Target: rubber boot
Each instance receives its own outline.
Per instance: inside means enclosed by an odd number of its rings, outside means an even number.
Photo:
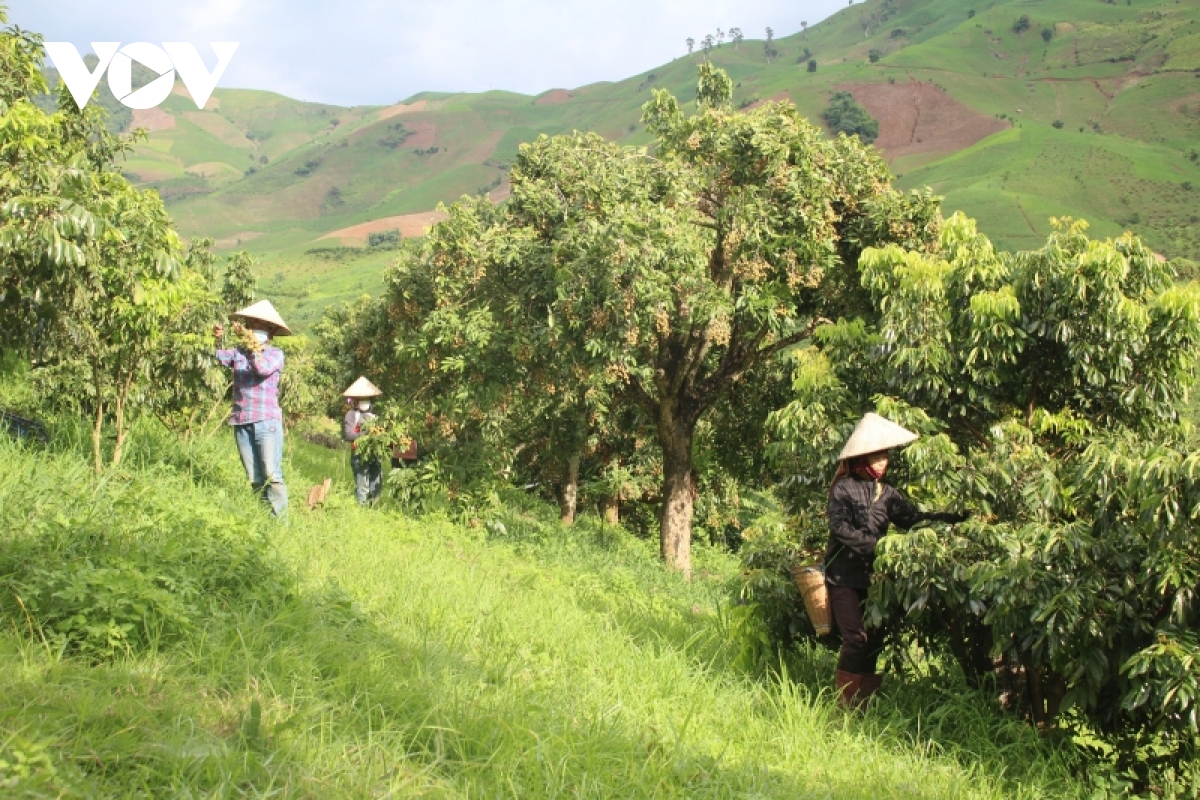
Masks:
[[[881,685],[883,676],[879,674],[863,675],[859,693],[859,707],[865,706],[867,702],[879,689]]]
[[[838,701],[840,706],[850,709],[859,707],[861,687],[866,676],[837,670],[835,674],[835,686],[839,693]]]

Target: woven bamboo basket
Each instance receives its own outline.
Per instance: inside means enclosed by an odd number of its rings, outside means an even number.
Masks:
[[[796,565],[793,569],[793,577],[802,595],[806,611],[818,636],[828,635],[831,631],[832,625],[824,574],[820,568]]]

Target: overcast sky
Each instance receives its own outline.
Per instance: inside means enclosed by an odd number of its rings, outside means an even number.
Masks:
[[[390,104],[423,90],[474,92],[499,88],[533,95],[554,87],[572,88],[592,82],[628,78],[686,53],[685,39],[739,26],[747,38],[762,38],[770,25],[778,38],[798,31],[802,20],[814,24],[845,5],[845,0],[434,0],[425,2],[372,0],[181,0],[7,0],[11,24],[43,34],[48,41],[72,41],[83,54],[93,41],[147,42],[182,41],[194,43],[210,69],[215,62],[209,41],[240,41],[240,46],[218,86],[269,89],[298,99],[341,104]]]

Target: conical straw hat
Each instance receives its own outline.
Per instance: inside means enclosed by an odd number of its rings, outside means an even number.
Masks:
[[[360,376],[348,389],[343,392],[343,396],[350,398],[366,398],[379,396],[383,394],[377,387],[364,377]]]
[[[876,414],[868,412],[857,425],[838,458],[841,460],[869,454],[909,444],[919,438],[918,435]]]
[[[262,300],[231,314],[231,318],[269,323],[275,330],[275,335],[291,335],[291,331],[269,300]]]

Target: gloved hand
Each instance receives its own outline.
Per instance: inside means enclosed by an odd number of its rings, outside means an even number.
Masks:
[[[971,512],[934,512],[928,514],[928,518],[933,521],[945,522],[952,524],[960,523],[970,518]]]

